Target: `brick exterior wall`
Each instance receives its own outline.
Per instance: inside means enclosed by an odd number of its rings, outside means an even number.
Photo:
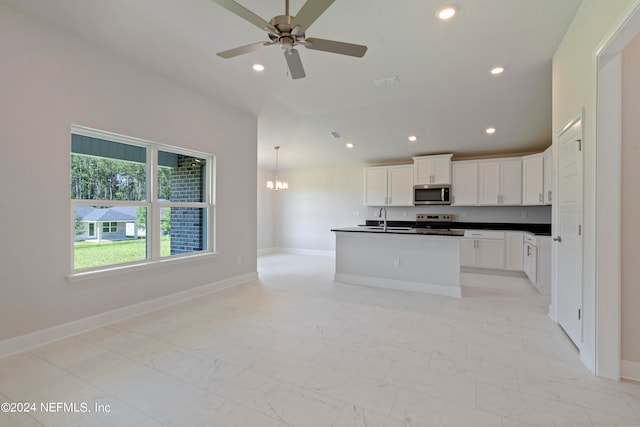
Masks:
[[[206,249],[203,233],[204,229],[203,214],[202,210],[197,208],[175,208],[171,209],[170,251],[172,255],[176,254],[189,253]],[[197,163],[193,166],[193,157],[178,155],[178,167],[172,169],[171,180],[171,189],[170,200],[177,202],[199,202],[204,200],[203,189],[203,182],[205,167],[204,161]]]

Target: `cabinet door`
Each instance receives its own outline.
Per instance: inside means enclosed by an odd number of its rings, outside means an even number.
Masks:
[[[524,270],[523,260],[524,246],[524,234],[521,232],[505,232],[505,270],[522,271]]]
[[[504,261],[504,246],[505,244],[503,239],[498,240],[496,239],[477,239],[477,267],[481,268],[500,269],[504,269],[505,266]]]
[[[537,285],[537,247],[527,244],[526,247],[524,256],[525,260],[525,272],[532,284]]]
[[[484,162],[479,164],[479,205],[497,205],[500,203],[501,185],[501,163],[496,161],[497,162]]]
[[[460,256],[460,263],[462,267],[476,267],[476,239],[466,238],[462,238],[460,242],[460,247],[461,251]]]
[[[387,168],[367,168],[364,170],[365,178],[365,206],[383,206],[387,204]]]
[[[543,161],[543,190],[544,204],[548,205],[552,204],[552,198],[553,176],[551,149],[547,149],[544,154]]]
[[[527,205],[540,205],[544,203],[543,196],[543,165],[544,161],[542,155],[537,155],[533,156],[524,157],[522,165],[523,169],[522,173],[523,177],[523,199],[522,204]]]
[[[406,166],[390,167],[388,170],[388,181],[387,204],[390,206],[413,206],[413,183],[414,173],[413,166],[410,165]]]
[[[451,184],[451,162],[450,158],[446,157],[439,157],[433,159],[432,168],[432,183],[437,184]]]
[[[433,159],[427,158],[415,158],[414,161],[414,178],[413,178],[415,185],[423,185],[432,183],[432,179],[434,168],[434,163]]]
[[[452,205],[466,206],[478,204],[478,163],[453,163],[452,168]]]
[[[501,176],[501,197],[500,204],[505,205],[522,205],[522,159],[517,159],[515,160],[509,160],[500,162]]]

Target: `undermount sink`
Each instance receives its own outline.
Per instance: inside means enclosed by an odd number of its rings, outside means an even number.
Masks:
[[[387,231],[410,231],[414,229],[410,227],[387,227]],[[368,226],[364,227],[367,229],[374,230],[383,230],[385,226],[379,225],[381,226]]]

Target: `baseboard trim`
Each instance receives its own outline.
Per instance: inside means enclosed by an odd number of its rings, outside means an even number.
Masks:
[[[253,281],[258,279],[258,272],[253,272],[222,280],[195,288],[164,296],[117,309],[80,319],[38,331],[0,341],[0,358],[34,348],[47,343],[110,324],[162,308],[209,294],[228,288]]]
[[[273,247],[271,248],[262,249],[258,251],[258,256],[270,255],[275,254],[282,254],[305,255],[322,256],[331,257],[335,257],[335,251],[325,250],[320,250],[297,248]]]
[[[427,294],[443,296],[461,298],[461,287],[449,286],[417,282],[356,275],[340,273],[335,273],[334,278],[335,282],[368,286],[394,290],[398,290],[422,293]]]
[[[640,382],[640,362],[636,362],[624,360],[621,360],[621,377],[624,379],[633,381]]]

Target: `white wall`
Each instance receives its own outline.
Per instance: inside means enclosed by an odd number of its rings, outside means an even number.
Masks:
[[[335,240],[332,228],[356,225],[364,221],[365,209],[362,205],[363,201],[363,176],[362,167],[334,167],[285,171],[282,178],[289,182],[289,190],[276,195],[275,245],[279,247],[323,251],[335,251]]]
[[[268,180],[274,180],[275,172],[264,168],[257,169],[257,248],[259,252],[274,248],[275,246],[275,238],[274,234],[275,228],[275,221],[274,216],[275,212],[275,208],[274,204],[276,196],[280,196],[265,187]]]
[[[622,304],[622,337],[621,356],[623,360],[640,364],[640,335],[637,330],[640,323],[640,312],[637,308],[640,301],[640,288],[638,282],[640,275],[640,263],[638,263],[638,242],[640,242],[640,225],[637,220],[640,216],[640,193],[637,186],[640,181],[640,124],[637,118],[640,117],[640,35],[638,35],[623,49],[622,62],[622,180],[622,243],[622,284],[621,288]]]
[[[0,4],[0,149],[0,178],[2,241],[0,248],[0,341],[28,333],[221,280],[256,272],[256,158],[257,118],[227,108],[222,104],[93,48],[10,8]],[[158,142],[211,153],[217,155],[217,245],[220,255],[212,260],[187,262],[134,273],[125,273],[102,279],[70,284],[65,278],[70,271],[71,244],[70,201],[70,124],[77,124]]]
[[[596,59],[595,52],[620,17],[635,0],[583,0],[581,5],[573,21],[568,29],[553,58],[552,75],[552,126],[554,139],[566,123],[583,109],[584,184],[583,246],[584,250],[583,267],[583,327],[584,341],[581,346],[584,353],[583,358],[591,368],[596,369],[596,297],[596,271],[598,248],[596,244],[597,227],[596,204],[596,149],[596,129],[595,125],[596,103]],[[602,279],[598,285],[600,294],[604,294],[604,288],[615,284]],[[607,224],[602,222],[600,232],[607,233]],[[607,144],[608,140],[597,141],[598,144]],[[601,151],[607,147],[600,146]],[[554,154],[557,148],[554,143]]]

